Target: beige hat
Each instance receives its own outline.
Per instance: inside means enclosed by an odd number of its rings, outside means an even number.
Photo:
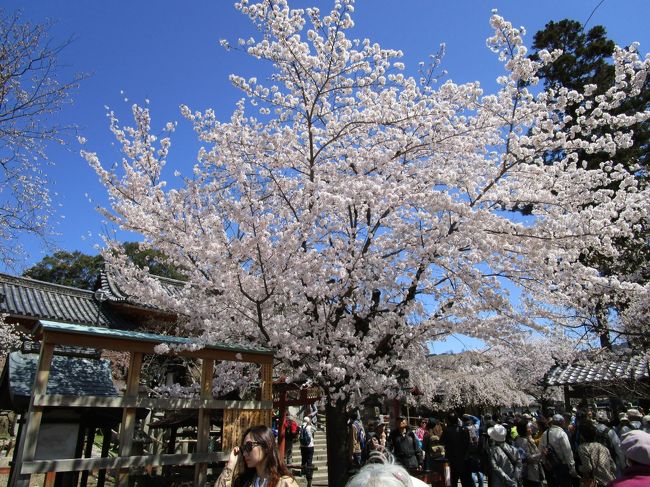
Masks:
[[[650,434],[640,430],[634,430],[623,435],[621,443],[621,448],[626,458],[640,464],[646,465],[650,465]]]
[[[626,415],[627,413],[627,417],[631,420],[638,420],[642,418],[642,415],[638,409],[628,409]]]
[[[650,424],[650,415],[645,415],[641,420],[644,425],[646,425]]]

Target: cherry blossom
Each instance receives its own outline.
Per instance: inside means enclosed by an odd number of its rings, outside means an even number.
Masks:
[[[635,48],[616,52],[617,85],[597,100],[599,110],[583,114],[571,135],[563,133],[565,108],[581,103],[585,94],[564,89],[554,93],[537,86],[536,70],[559,54],[550,52],[534,62],[527,58],[521,31],[496,14],[490,20],[496,34],[487,41],[505,67],[496,92],[487,94],[479,83],[435,82],[435,76],[409,76],[400,51],[385,49],[369,40],[351,39],[353,0],[339,0],[326,16],[316,9],[292,10],[284,0],[236,4],[260,30],[260,39],[222,43],[272,65],[274,74],[267,80],[231,75],[231,82],[244,94],[229,120],[221,121],[213,110],[198,112],[184,105],[181,110],[203,144],[193,168],[184,170],[182,183],[166,184],[165,165],[172,158],[170,137],[156,138],[148,107],[133,106],[134,126],[122,126],[112,113],[110,127],[124,155],[115,166],[91,151],[83,153],[106,187],[112,204],[103,214],[122,229],[142,234],[145,243],[169,255],[170,264],[185,270],[188,282],[172,296],[155,280],[112,251],[105,255],[124,272],[121,284],[129,294],[182,315],[189,330],[202,332],[201,342],[236,342],[274,347],[280,370],[321,387],[327,399],[328,431],[340,431],[345,410],[370,394],[396,398],[410,385],[417,385],[426,401],[434,401],[441,389],[449,392],[448,403],[457,403],[470,375],[479,376],[475,390],[492,391],[498,377],[509,379],[514,391],[498,399],[504,402],[521,402],[524,394],[513,388],[528,372],[530,384],[540,377],[552,358],[534,361],[535,350],[548,351],[558,329],[572,324],[566,307],[581,299],[589,285],[625,289],[627,282],[603,278],[578,260],[582,250],[596,247],[615,257],[613,239],[632,236],[632,227],[646,220],[650,198],[626,169],[605,162],[600,170],[584,170],[580,151],[616,151],[629,145],[629,138],[601,127],[625,127],[648,118],[648,113],[611,114],[644,81],[650,62]],[[481,339],[486,346],[479,369],[468,364],[447,372],[427,360],[428,343],[456,333]],[[548,151],[564,154],[558,164],[544,164]],[[528,203],[535,209],[531,217],[523,217],[514,210]],[[625,181],[624,189],[613,193],[605,188],[612,180]],[[518,369],[505,366],[509,358],[523,356]]]

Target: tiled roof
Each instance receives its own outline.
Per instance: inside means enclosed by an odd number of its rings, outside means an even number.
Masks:
[[[157,343],[164,343],[177,346],[193,346],[197,345],[196,339],[167,335],[162,335],[137,331],[104,328],[98,327],[77,325],[65,323],[59,323],[48,321],[40,321],[39,324],[43,330],[50,331],[62,331],[67,333],[87,335],[110,338],[119,338],[136,340]],[[233,344],[212,343],[203,345],[209,349],[222,350],[236,352],[269,354],[273,354],[273,350],[269,348],[248,344]]]
[[[620,353],[613,358],[603,359],[597,361],[581,360],[570,364],[554,366],[547,375],[547,384],[553,386],[564,385],[584,385],[592,383],[608,382],[620,380],[637,380],[650,378],[650,368],[649,357],[647,353]]]
[[[8,314],[13,317],[24,318],[46,319],[73,323],[104,326],[115,326],[122,327],[127,325],[107,307],[101,305],[95,298],[94,292],[71,287],[34,280],[29,278],[0,274],[0,312]]]
[[[60,356],[54,355],[48,381],[47,394],[56,394],[78,396],[117,396],[118,392],[113,384],[109,361]],[[39,354],[25,354],[21,352],[11,352],[9,356],[2,375],[2,379],[0,399],[0,407],[20,411],[26,409],[32,394],[32,388],[39,358]]]

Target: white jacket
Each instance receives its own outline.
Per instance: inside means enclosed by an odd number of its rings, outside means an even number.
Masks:
[[[575,462],[569,439],[567,433],[560,427],[553,424],[549,429],[542,434],[540,444],[540,448],[542,449],[546,448],[549,442],[563,463],[569,466],[571,473],[575,472]]]

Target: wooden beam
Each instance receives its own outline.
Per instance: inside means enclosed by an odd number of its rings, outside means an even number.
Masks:
[[[118,457],[75,459],[37,460],[22,463],[21,472],[31,474],[53,472],[65,472],[91,470],[120,469],[135,467],[177,465],[190,465],[201,462],[213,463],[227,460],[231,452],[213,452],[201,454],[171,454]]]
[[[210,409],[202,408],[198,412],[198,422],[197,437],[196,454],[208,453],[208,448],[210,429]],[[212,400],[212,382],[214,374],[214,360],[204,359],[202,363],[201,376],[201,391],[200,396],[202,400]],[[195,464],[194,486],[203,486],[207,479],[207,463],[201,463]]]
[[[35,406],[48,407],[121,408],[142,408],[160,410],[197,409],[239,409],[243,410],[258,409],[273,409],[273,401],[254,401],[220,400],[196,398],[160,398],[100,396],[71,396],[48,394],[50,395],[34,395],[34,402]]]
[[[136,338],[107,336],[98,336],[90,334],[68,333],[61,331],[45,330],[43,336],[48,342],[63,345],[71,345],[120,351],[135,352],[146,354],[156,354],[155,347],[162,342],[148,341]],[[256,353],[252,351],[223,350],[208,348],[204,348],[199,350],[176,350],[173,355],[196,358],[205,358],[220,361],[245,362],[272,365],[273,359],[272,352]]]

